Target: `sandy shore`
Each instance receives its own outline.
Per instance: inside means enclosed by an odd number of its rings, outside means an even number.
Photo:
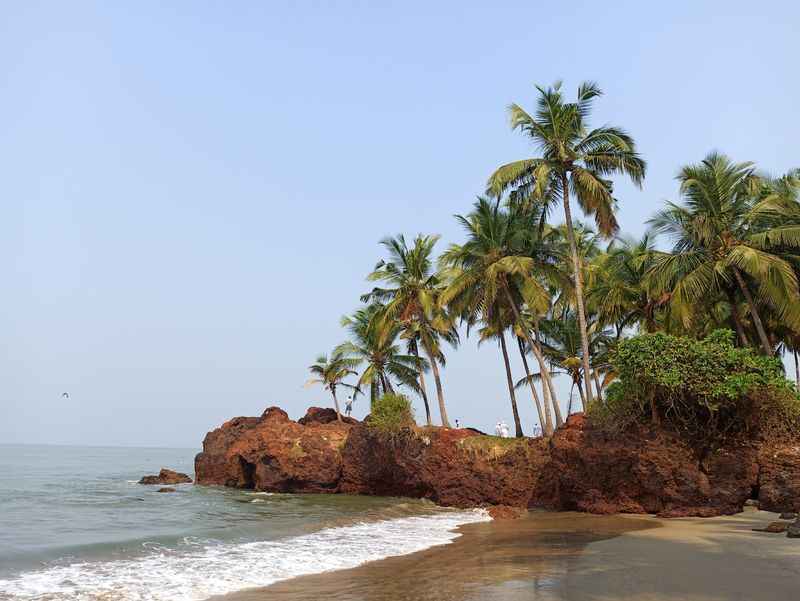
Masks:
[[[354,569],[314,575],[281,582],[267,588],[243,592],[219,598],[228,601],[311,600],[372,601],[406,600],[425,601],[541,600],[720,601],[786,601],[800,597],[800,540],[751,531],[777,518],[775,514],[753,511],[733,516],[705,519],[683,519],[663,520],[645,516],[597,516],[567,513],[532,513],[522,520],[466,525],[459,530],[463,535],[451,544],[410,555],[373,562]]]

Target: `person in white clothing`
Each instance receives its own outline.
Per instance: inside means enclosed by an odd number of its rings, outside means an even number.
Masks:
[[[503,437],[502,425],[501,427],[501,422],[497,421],[495,428],[495,435],[499,437]]]
[[[503,438],[507,438],[510,436],[509,431],[509,427],[503,420],[500,425],[501,429],[501,435]]]

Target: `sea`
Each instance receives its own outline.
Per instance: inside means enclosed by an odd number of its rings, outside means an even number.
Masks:
[[[137,484],[140,477],[166,467],[193,475],[193,459],[197,449],[0,445],[0,601],[198,601],[303,575],[350,568],[374,560],[416,552],[455,540],[458,525],[489,520],[485,512],[444,509],[422,500],[360,496],[278,494],[179,484],[175,493],[158,493],[158,487]]]

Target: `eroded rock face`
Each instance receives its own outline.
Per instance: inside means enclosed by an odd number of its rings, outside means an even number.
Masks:
[[[235,418],[207,435],[203,444],[203,451],[195,458],[197,484],[219,485],[275,492],[333,492],[337,490],[342,470],[341,449],[353,424],[336,422],[335,411],[333,421],[323,422],[313,418],[320,412],[310,410],[305,425],[290,420],[284,411],[276,407],[270,407],[258,418]]]
[[[762,509],[779,512],[800,510],[800,445],[766,445],[749,440],[711,453],[699,453],[675,434],[643,426],[614,436],[594,427],[580,414],[571,416],[549,441],[542,439],[497,439],[466,429],[423,428],[390,434],[370,428],[352,418],[338,423],[334,410],[311,408],[305,417],[295,423],[278,407],[271,407],[259,418],[235,418],[207,435],[195,462],[197,483],[221,485],[275,492],[315,492],[362,494],[427,498],[441,505],[463,507],[499,505],[520,508],[542,508],[600,513],[654,513],[667,517],[720,515],[738,512],[751,498],[758,498]]]
[[[674,434],[644,427],[613,435],[592,427],[582,414],[570,416],[566,425],[557,431],[551,441],[550,459],[542,471],[533,503],[546,508],[601,513],[654,513],[664,517],[707,516],[739,512],[751,493],[759,475],[755,452],[745,447],[734,452],[720,452],[700,462],[692,448]]]
[[[164,468],[162,468],[158,475],[148,475],[141,478],[139,484],[151,485],[158,484],[172,484],[191,483],[192,479],[188,475]]]

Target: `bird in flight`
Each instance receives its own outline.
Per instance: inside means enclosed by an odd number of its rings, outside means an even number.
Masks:
[[[61,394],[61,398],[64,398],[69,399],[70,397],[69,393],[68,392],[64,392]]]

